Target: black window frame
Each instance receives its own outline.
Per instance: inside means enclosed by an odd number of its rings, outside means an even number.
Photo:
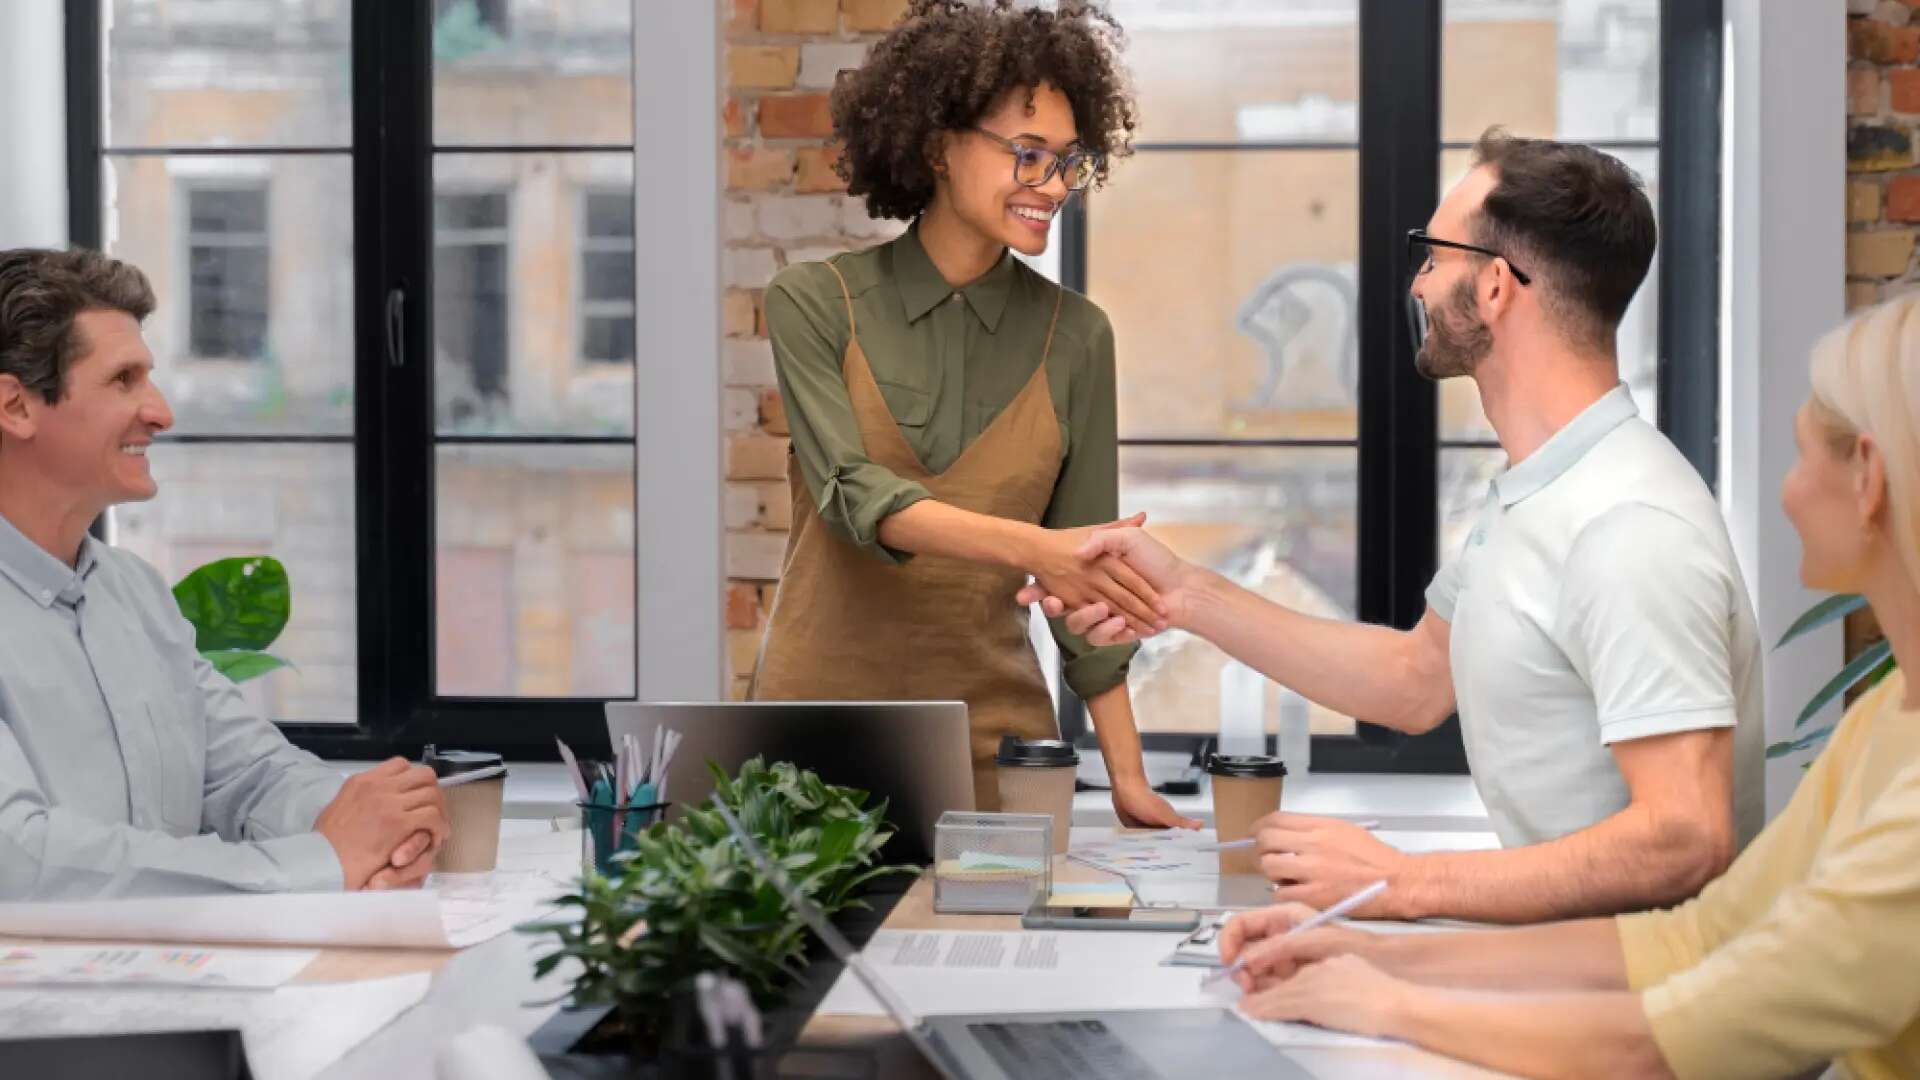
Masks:
[[[438,151],[461,154],[634,153],[633,141],[562,145],[435,143],[432,117],[434,3],[351,0],[351,86],[354,259],[354,433],[350,435],[174,436],[180,442],[351,443],[354,448],[359,717],[355,723],[282,722],[290,740],[327,758],[358,760],[417,755],[430,743],[493,751],[521,760],[555,760],[557,736],[584,754],[608,752],[603,698],[453,697],[435,693],[434,450],[461,443],[532,446],[621,444],[638,454],[635,435],[437,435],[432,390],[434,154]],[[111,147],[104,142],[104,42],[100,0],[65,0],[69,242],[76,247],[101,248],[104,234],[103,161],[110,154],[254,157],[345,153],[339,146]]]
[[[1440,438],[1437,386],[1417,373],[1403,308],[1408,230],[1424,227],[1438,200],[1441,152],[1471,147],[1441,140],[1441,66],[1445,0],[1358,0],[1359,142],[1140,142],[1136,151],[1347,150],[1360,155],[1357,617],[1364,622],[1410,629],[1426,611],[1425,590],[1438,566],[1438,469],[1442,449],[1498,449],[1497,442]],[[1642,286],[1658,290],[1658,424],[1712,487],[1717,483],[1720,194],[1723,0],[1661,0],[1658,212],[1662,230],[1657,280]],[[1315,772],[1466,773],[1467,765],[1457,714],[1429,733],[1409,735],[1361,721],[1354,736],[1314,735],[1311,754]],[[1061,278],[1066,287],[1085,292],[1088,279],[1088,199],[1071,200],[1061,218]],[[1255,439],[1122,439],[1121,445],[1257,448],[1325,446],[1326,440]],[[1084,704],[1060,681],[1059,722],[1066,739],[1091,738]],[[1145,748],[1192,753],[1210,737],[1205,734],[1148,732],[1141,737]],[[1591,143],[1602,149],[1649,149],[1653,140],[1617,139]]]

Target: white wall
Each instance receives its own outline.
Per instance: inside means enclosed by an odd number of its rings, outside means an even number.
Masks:
[[[635,186],[641,243],[637,245],[638,339],[641,343],[636,382],[639,698],[654,701],[724,699],[723,471],[720,370],[719,197],[719,23],[710,4],[642,3],[635,5]]]
[[[0,249],[26,246],[63,247],[67,237],[65,149],[63,0],[8,0],[0,5],[0,149],[0,234]]]
[[[1798,582],[1799,542],[1778,505],[1779,484],[1793,460],[1792,417],[1807,394],[1807,350],[1816,337],[1839,320],[1844,310],[1845,0],[1726,0],[1727,36],[1726,164],[1724,185],[1721,494],[1742,568],[1756,604],[1763,641],[1769,647],[1816,597]],[[1841,635],[1836,625],[1766,657],[1765,694],[1769,742],[1786,737],[1801,706],[1842,663]],[[1798,759],[1771,762],[1768,771],[1768,813],[1781,809],[1802,774]]]

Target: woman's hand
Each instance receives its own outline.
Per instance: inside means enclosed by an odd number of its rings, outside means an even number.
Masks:
[[[1144,637],[1167,628],[1166,609],[1155,589],[1119,557],[1103,554],[1090,559],[1080,553],[1095,533],[1111,528],[1137,528],[1145,519],[1144,513],[1106,525],[1061,530],[1035,529],[1024,556],[1027,568],[1046,595],[1059,598],[1067,611],[1104,603],[1107,609],[1125,620],[1127,628]]]
[[[1183,816],[1170,805],[1167,800],[1152,790],[1144,778],[1114,782],[1111,795],[1114,810],[1122,826],[1129,828],[1169,828],[1198,829],[1203,825],[1201,821]]]
[[[1325,1028],[1376,1037],[1399,1037],[1409,999],[1418,988],[1381,971],[1359,956],[1341,955],[1310,964],[1288,978],[1271,982],[1243,996],[1238,1008],[1249,1017],[1267,1020],[1305,1022]]]
[[[1287,979],[1306,966],[1334,956],[1357,953],[1376,940],[1375,934],[1330,924],[1296,935],[1292,930],[1317,915],[1315,909],[1300,903],[1284,903],[1233,915],[1221,932],[1219,946],[1223,964],[1244,961],[1237,981],[1250,993]]]

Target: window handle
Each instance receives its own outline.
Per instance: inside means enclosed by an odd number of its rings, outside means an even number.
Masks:
[[[389,366],[396,368],[404,367],[406,362],[404,338],[405,322],[404,307],[406,296],[404,286],[395,286],[387,293],[385,314],[386,350]]]

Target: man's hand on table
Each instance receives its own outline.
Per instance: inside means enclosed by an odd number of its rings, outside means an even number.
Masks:
[[[1404,894],[1411,857],[1373,836],[1367,829],[1343,820],[1277,811],[1255,822],[1254,835],[1262,872],[1275,883],[1275,900],[1302,903],[1317,909],[1329,907],[1374,882],[1387,880],[1387,891],[1351,913],[1358,918],[1419,918]]]
[[[337,796],[319,813],[313,829],[328,839],[341,863],[346,889],[399,887],[419,883],[432,868],[432,856],[448,835],[444,796],[432,769],[394,757],[348,779]]]

